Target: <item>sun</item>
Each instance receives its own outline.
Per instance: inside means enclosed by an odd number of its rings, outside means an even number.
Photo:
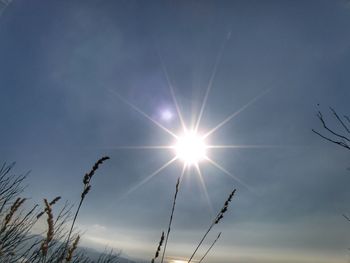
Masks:
[[[172,86],[169,85],[174,102],[178,119],[180,120],[182,132],[176,133],[170,130],[161,123],[124,98],[114,90],[109,90],[121,100],[147,119],[174,139],[173,142],[167,145],[145,145],[125,146],[113,147],[113,149],[157,150],[170,150],[174,153],[174,157],[165,163],[156,170],[145,177],[140,182],[129,189],[122,197],[122,198],[127,196],[149,181],[176,161],[182,162],[183,168],[179,178],[181,178],[185,175],[185,171],[193,167],[197,172],[199,181],[206,197],[209,207],[210,205],[210,199],[206,187],[202,172],[199,164],[203,162],[207,162],[248,189],[251,188],[243,180],[227,170],[211,157],[208,156],[208,152],[213,149],[219,150],[222,149],[236,149],[245,148],[243,149],[253,148],[260,149],[273,147],[273,145],[230,145],[226,144],[220,145],[207,143],[208,138],[239,114],[265,94],[268,90],[255,97],[236,111],[230,114],[215,126],[209,129],[205,129],[203,133],[199,133],[200,128],[200,122],[206,104],[207,96],[205,98],[202,104],[199,115],[197,118],[196,124],[192,127],[187,126],[178,105]],[[208,94],[209,89],[207,89]]]
[[[173,147],[175,151],[176,158],[182,161],[186,165],[196,165],[207,158],[207,151],[208,147],[203,137],[193,130],[186,132],[182,135],[178,137],[176,143]]]
[[[121,198],[125,197],[149,181],[175,162],[179,160],[182,164],[182,171],[178,177],[182,179],[186,171],[192,170],[192,166],[197,173],[197,178],[201,185],[207,200],[210,207],[210,199],[206,187],[205,181],[201,170],[200,163],[204,162],[208,163],[233,179],[248,189],[250,188],[243,180],[227,170],[214,159],[212,153],[208,156],[210,150],[246,149],[251,148],[261,149],[275,147],[272,145],[249,145],[209,144],[208,140],[212,141],[212,135],[257,101],[271,89],[266,89],[236,110],[231,113],[213,127],[201,127],[201,122],[216,73],[223,50],[223,46],[218,55],[207,87],[206,88],[203,100],[198,110],[192,118],[195,121],[188,126],[184,120],[190,117],[184,118],[175,94],[174,88],[171,82],[166,68],[161,59],[161,64],[173,102],[173,105],[176,111],[165,110],[161,115],[160,121],[148,114],[126,99],[113,89],[108,90],[113,93],[119,99],[159,128],[169,135],[172,139],[169,144],[163,145],[145,145],[123,146],[113,147],[113,149],[157,150],[170,150],[174,154],[173,158],[167,161],[156,170],[146,176],[138,183],[129,189]],[[173,121],[178,118],[181,132],[177,133],[168,128],[169,121]]]

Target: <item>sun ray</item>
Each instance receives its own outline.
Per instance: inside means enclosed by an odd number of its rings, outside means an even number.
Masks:
[[[243,111],[247,108],[254,103],[269,91],[272,89],[269,89],[271,88],[267,89],[260,94],[255,97],[243,106],[238,110],[233,113],[227,117],[221,122],[216,126],[207,132],[203,137],[205,138],[209,136],[220,128]]]
[[[165,150],[172,149],[175,147],[168,145],[146,145],[144,146],[118,146],[112,147],[101,147],[99,148],[106,149],[117,150],[121,149],[132,150],[160,150],[164,149]]]
[[[183,165],[182,171],[180,175],[180,185],[182,181],[184,176],[185,176],[185,173],[187,168],[187,164],[185,162]]]
[[[110,89],[110,93],[111,92],[115,95],[122,101],[126,104],[133,108],[136,111],[145,117],[156,125],[163,130],[174,137],[174,138],[178,138],[178,136],[174,133],[155,120],[140,109],[127,100],[114,90]]]
[[[233,145],[235,144],[221,145],[217,144],[207,145],[206,138],[214,133],[246,109],[257,101],[271,89],[267,89],[253,98],[244,105],[221,121],[217,125],[210,129],[203,135],[202,131],[198,133],[204,114],[209,98],[222,58],[226,44],[230,37],[230,32],[224,41],[215,58],[211,74],[209,77],[208,84],[204,93],[203,101],[199,102],[196,106],[200,107],[199,111],[193,112],[193,116],[188,127],[186,124],[187,118],[185,119],[180,109],[179,102],[176,96],[174,87],[163,59],[159,51],[160,65],[165,77],[171,96],[178,117],[180,128],[184,131],[179,133],[171,131],[158,121],[120,95],[117,91],[110,89],[110,92],[123,102],[129,106],[158,127],[176,139],[175,144],[163,145],[123,145],[107,148],[117,150],[173,150],[175,156],[170,160],[166,162],[154,172],[148,175],[135,185],[130,188],[125,194],[119,198],[122,199],[129,195],[144,185],[177,160],[181,161],[183,165],[180,175],[180,183],[188,172],[193,172],[198,174],[197,178],[204,194],[206,201],[211,213],[213,213],[213,208],[200,165],[201,161],[207,161],[217,169],[224,173],[249,190],[251,190],[250,186],[242,180],[227,170],[217,162],[207,156],[207,150],[212,149],[255,149],[280,148],[284,146],[272,145]]]
[[[239,178],[228,171],[216,162],[208,157],[207,156],[207,161],[208,161],[214,166],[220,170],[224,173],[232,178],[238,182],[249,190],[252,190],[250,186],[242,180],[240,179]]]
[[[197,171],[199,180],[203,191],[209,208],[212,215],[213,213],[213,207],[208,193],[207,189],[202,173],[198,164],[196,164],[194,165]]]
[[[214,81],[217,71],[217,70],[222,58],[223,52],[225,48],[226,44],[229,39],[230,38],[226,38],[221,47],[217,55],[213,69],[213,71],[210,77],[207,88],[206,89],[205,95],[201,105],[200,111],[196,122],[194,130],[197,132],[201,121],[204,110],[206,106],[208,97]]]
[[[136,185],[130,188],[121,198],[124,198],[129,195],[140,187],[142,186],[150,180],[156,175],[160,173],[163,170],[173,163],[175,160],[176,162],[177,157],[174,157],[174,158],[167,162],[155,171],[149,175]]]
[[[206,148],[211,149],[260,149],[277,148],[284,148],[288,146],[276,145],[207,145]]]
[[[162,69],[164,73],[165,77],[167,81],[168,86],[170,90],[171,96],[174,104],[182,127],[184,132],[186,132],[187,128],[184,121],[179,105],[177,100],[175,94],[174,88],[170,80],[170,78],[166,67],[163,59],[159,51],[158,53],[161,64]]]

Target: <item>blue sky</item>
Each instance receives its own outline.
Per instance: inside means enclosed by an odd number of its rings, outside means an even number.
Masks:
[[[116,149],[120,146],[173,144],[173,138],[118,98],[117,93],[168,128],[178,133],[180,127],[161,61],[166,67],[184,118],[189,123],[197,116],[213,71],[218,54],[222,53],[207,101],[200,127],[202,131],[209,130],[231,114],[241,109],[257,96],[262,95],[208,138],[213,144],[274,145],[257,149],[211,150],[210,156],[248,185],[249,189],[207,163],[200,163],[213,210],[218,210],[233,187],[239,189],[229,211],[208,242],[221,230],[222,237],[206,262],[245,262],[249,263],[282,262],[348,262],[350,227],[340,215],[350,211],[349,170],[348,151],[325,142],[311,132],[311,128],[322,129],[315,115],[318,107],[326,113],[330,105],[340,112],[349,113],[350,81],[350,6],[348,1],[39,1],[14,0],[0,16],[0,151],[1,161],[17,161],[16,173],[31,170],[26,194],[36,202],[59,195],[73,202],[79,198],[82,176],[101,155],[109,155],[111,159],[94,178],[93,187],[82,210],[79,225],[85,232],[85,245],[102,248],[107,245],[120,249],[129,256],[148,260],[153,254],[162,229],[166,228],[176,180],[181,172],[181,162],[176,162],[130,195],[125,194],[175,154],[168,150],[134,150]],[[176,259],[188,257],[210,221],[213,213],[198,180],[196,173],[193,169],[187,173],[180,192],[167,256]],[[165,109],[174,115],[169,121],[161,117]]]

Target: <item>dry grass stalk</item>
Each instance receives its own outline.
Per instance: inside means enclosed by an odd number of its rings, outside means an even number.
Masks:
[[[0,231],[0,234],[6,232],[8,226],[11,220],[16,212],[25,201],[27,199],[23,198],[17,198],[10,208],[10,210],[6,215],[3,221],[3,224]],[[4,254],[4,245],[6,248],[6,239],[9,239],[11,232],[13,232],[13,228],[10,227],[10,230],[6,233],[4,235],[1,239],[0,244],[0,256],[3,256]],[[14,221],[15,224],[16,222],[18,220],[14,219],[15,223]],[[11,255],[12,252],[8,253]]]
[[[225,202],[223,207],[217,216],[215,222],[215,224],[218,224],[223,217],[225,213],[228,209],[229,203],[231,202],[234,195],[236,191],[236,189],[234,189],[230,194],[228,198]]]
[[[83,189],[78,207],[74,216],[66,242],[62,257],[61,258],[61,262],[64,258],[69,245],[70,239],[76,220],[83,202],[87,194],[90,190],[91,189],[91,185],[90,183],[93,176],[98,169],[101,164],[107,160],[111,158],[107,156],[103,156],[105,157],[100,158],[93,166],[91,170],[87,173],[85,175],[83,179],[83,184],[84,188]]]
[[[94,165],[90,171],[91,172],[86,173],[83,179],[84,189],[81,195],[81,198],[84,199],[87,193],[90,191],[91,187],[90,182],[94,174],[102,163],[107,160],[109,159],[111,159],[107,156],[100,158]]]
[[[197,246],[193,253],[188,261],[188,263],[192,260],[199,248],[202,244],[204,240],[213,227],[221,221],[228,209],[228,207],[236,191],[236,189],[234,189],[230,194],[226,201],[225,201],[224,205],[213,221],[204,235]]]
[[[66,258],[66,262],[70,262],[72,259],[73,254],[77,247],[80,239],[80,236],[78,235],[70,249],[69,248],[68,253]]]
[[[68,259],[65,257],[61,259],[65,246],[65,242],[69,231],[66,227],[70,219],[70,211],[71,207],[66,204],[62,209],[53,215],[53,205],[59,201],[59,197],[52,200],[44,200],[44,207],[40,209],[36,204],[28,213],[23,204],[26,199],[18,198],[24,187],[22,186],[25,176],[17,176],[9,173],[13,165],[7,165],[0,166],[0,262],[9,263],[59,263]],[[93,262],[85,252],[79,252],[77,247],[79,243],[73,230],[72,239],[67,250],[72,257],[71,261],[66,263]],[[38,222],[37,218],[38,212],[43,212],[42,216],[47,220],[48,227],[44,232],[42,237],[31,234],[32,227]],[[107,255],[101,255],[96,263],[114,263],[118,262],[118,255],[111,252]],[[3,226],[5,226],[2,233]]]
[[[47,220],[48,228],[46,238],[43,242],[41,246],[41,250],[44,257],[47,255],[49,244],[52,240],[54,235],[54,223],[53,218],[52,209],[47,199],[44,199],[45,206],[45,210],[48,217]]]
[[[178,178],[176,185],[176,189],[173,202],[171,214],[170,218],[167,232],[165,242],[162,256],[161,261],[161,263],[163,263],[164,258],[168,240],[171,229],[171,225],[173,220],[173,218],[176,202],[177,197],[179,190],[180,182],[180,178]]]
[[[1,232],[3,232],[6,228],[15,213],[19,208],[26,200],[25,198],[17,198],[16,200],[11,207],[9,212],[5,217],[4,224]]]
[[[164,241],[164,232],[163,230],[161,237],[161,238],[158,245],[154,258],[151,260],[151,263],[154,263],[156,258],[158,258],[161,248],[162,245]]]
[[[209,248],[208,248],[206,252],[203,256],[199,261],[198,263],[201,263],[213,247],[220,237],[221,236],[221,232],[220,232],[217,237],[213,242]]]
[[[62,197],[58,196],[54,198],[49,204],[51,206],[52,206],[58,202],[61,198]],[[46,209],[47,210],[45,207],[44,211],[40,212],[37,216],[37,220],[38,219],[45,213],[46,213]]]

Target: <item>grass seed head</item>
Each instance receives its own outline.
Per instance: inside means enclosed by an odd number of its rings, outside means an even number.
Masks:
[[[77,247],[80,239],[80,238],[79,234],[73,243],[72,246],[68,251],[67,257],[66,258],[66,262],[70,262],[72,260],[73,254]]]
[[[5,217],[4,224],[3,228],[6,228],[7,224],[8,225],[12,218],[15,213],[19,208],[26,200],[25,198],[17,198],[16,200],[11,207],[9,212],[8,213]]]
[[[51,241],[52,241],[54,234],[54,225],[53,218],[52,209],[47,199],[44,199],[45,207],[45,211],[48,217],[47,220],[48,228],[46,237],[42,244],[41,249],[43,255],[46,256],[48,251],[48,246]]]

